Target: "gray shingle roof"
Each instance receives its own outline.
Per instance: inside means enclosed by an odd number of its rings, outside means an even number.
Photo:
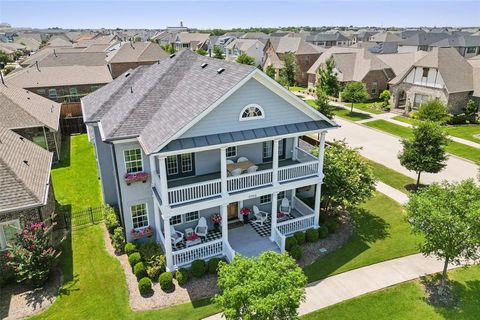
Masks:
[[[0,212],[6,212],[20,209],[24,207],[39,206],[45,202],[49,186],[50,168],[53,154],[40,147],[32,142],[5,128],[0,128]]]
[[[74,52],[76,51],[68,52],[56,52],[56,49],[55,52],[52,52],[38,61],[38,65],[41,67],[74,66],[72,65],[95,66],[103,66],[107,64],[105,59],[107,55],[103,52]]]
[[[162,60],[168,58],[169,54],[164,51],[157,43],[147,42],[137,42],[135,43],[127,42],[119,49],[109,54],[108,61],[110,63],[116,63],[139,62],[152,62]]]
[[[105,139],[109,140],[131,137],[137,137],[142,144],[146,153],[151,153],[199,115],[216,101],[224,95],[244,78],[254,71],[254,67],[201,56],[185,49],[172,58],[164,60],[150,66],[141,66],[127,73],[82,99],[85,122],[100,122],[102,127]],[[216,72],[220,68],[226,69],[220,74]],[[204,68],[200,67],[204,63],[209,64]]]

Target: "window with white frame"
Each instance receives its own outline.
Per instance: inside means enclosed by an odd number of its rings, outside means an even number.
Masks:
[[[235,146],[231,146],[226,149],[226,155],[227,159],[229,157],[236,157],[237,155],[237,147]]]
[[[267,141],[263,143],[263,158],[271,158],[273,154],[273,143],[271,141]]]
[[[191,172],[193,169],[193,160],[192,155],[191,153],[181,154],[182,173]]]
[[[250,104],[245,107],[240,114],[240,121],[251,120],[258,119],[262,119],[265,117],[263,109],[258,105],[254,104]]]
[[[199,212],[197,211],[193,211],[185,214],[185,222],[190,222],[195,221],[199,219]]]
[[[0,250],[5,250],[12,242],[15,238],[17,233],[21,231],[20,227],[20,223],[18,219],[14,220],[0,223]]]
[[[467,47],[467,51],[466,52],[470,54],[471,53],[476,53],[476,49],[478,48],[475,47]]]
[[[269,195],[264,195],[260,197],[260,204],[265,204],[270,203],[272,198],[271,195],[272,194],[267,194]]]
[[[177,156],[168,156],[166,160],[167,164],[167,174],[169,175],[173,175],[178,174],[178,167]]]
[[[182,223],[182,215],[177,215],[170,218],[170,224],[173,225],[177,225]]]
[[[146,227],[149,225],[148,220],[148,215],[147,206],[145,203],[141,204],[132,205],[131,208],[132,224],[134,229],[137,229]]]
[[[280,200],[283,200],[281,199],[285,198],[286,194],[285,191],[280,191],[278,194],[277,198]]]
[[[127,173],[132,173],[139,172],[143,171],[142,160],[141,150],[139,149],[130,149],[124,151],[124,159]]]
[[[375,81],[373,81],[372,84],[371,92],[372,94],[376,94],[377,92],[378,83]]]
[[[57,92],[55,88],[51,89],[48,90],[48,95],[49,99],[54,100],[58,99],[57,98]]]

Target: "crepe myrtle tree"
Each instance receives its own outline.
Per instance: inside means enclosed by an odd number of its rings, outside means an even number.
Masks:
[[[324,90],[319,86],[317,86],[316,93],[316,97],[315,102],[317,111],[318,111],[327,117],[327,118],[332,119],[334,115],[333,107],[334,106],[330,105],[330,101],[328,96]]]
[[[280,73],[280,82],[285,86],[288,88],[294,85],[295,83],[295,75],[297,66],[296,65],[296,59],[294,54],[290,52],[289,52],[284,55],[284,65]]]
[[[424,236],[424,240],[420,246],[421,252],[426,255],[434,255],[444,260],[444,265],[442,275],[443,280],[447,280],[447,271],[449,263],[459,264],[463,258],[474,261],[479,259],[480,233],[480,187],[476,185],[472,178],[458,183],[452,183],[446,182],[433,184],[414,193],[410,193],[410,199],[406,206],[407,218],[414,231]]]
[[[351,102],[351,112],[353,112],[354,103],[358,103],[363,102],[369,98],[368,92],[365,86],[362,82],[354,81],[348,83],[347,84],[341,94],[342,100],[346,101]]]
[[[214,301],[223,308],[223,312],[227,320],[280,319],[297,319],[297,309],[305,298],[305,287],[308,280],[293,258],[286,253],[282,254],[267,250],[258,257],[248,258],[237,254],[231,264],[220,262],[218,276],[218,286],[223,292],[215,296]]]
[[[236,59],[236,62],[241,64],[250,65],[254,65],[255,63],[255,59],[247,54],[245,53],[241,53],[243,54],[238,55]]]
[[[445,167],[447,158],[445,149],[448,142],[446,134],[440,126],[439,124],[429,121],[425,122],[422,122],[413,128],[413,138],[402,140],[403,149],[398,155],[401,165],[408,169],[417,173],[416,187],[419,188],[421,172],[437,173]]]

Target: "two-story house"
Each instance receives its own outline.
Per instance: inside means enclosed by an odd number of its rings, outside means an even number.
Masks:
[[[263,59],[263,50],[265,46],[261,41],[254,39],[236,39],[231,42],[225,46],[226,59],[230,61],[235,61],[238,56],[242,54],[246,54],[254,58],[256,66],[262,65]]]
[[[310,107],[261,71],[254,67],[201,56],[186,49],[170,58],[150,66],[140,66],[81,100],[85,123],[92,128],[90,135],[95,147],[105,201],[120,208],[122,223],[126,230],[127,239],[132,241],[132,231],[153,227],[156,240],[162,245],[165,251],[168,271],[187,265],[194,260],[222,256],[231,261],[236,251],[246,255],[255,255],[265,250],[283,251],[287,234],[319,226],[320,197],[323,174],[323,151],[326,131],[337,125]],[[299,137],[313,133],[320,134],[320,157],[315,157],[299,147]],[[301,192],[315,197],[315,207],[311,208],[301,200]],[[216,230],[211,218],[216,214],[221,217],[221,227]],[[249,212],[250,223],[242,224],[243,214]],[[202,238],[195,239],[194,232]],[[208,230],[201,228],[206,223]]]

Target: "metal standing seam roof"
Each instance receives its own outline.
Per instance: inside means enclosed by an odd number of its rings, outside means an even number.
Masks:
[[[302,132],[332,128],[335,127],[323,119],[318,121],[311,121],[284,125],[280,125],[262,128],[215,134],[203,136],[177,139],[170,142],[159,153],[166,152],[177,151],[186,149],[203,147],[236,142],[241,141],[251,140]]]

